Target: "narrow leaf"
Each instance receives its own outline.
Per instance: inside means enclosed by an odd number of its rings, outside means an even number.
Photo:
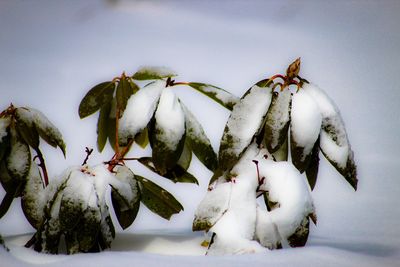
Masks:
[[[33,148],[36,149],[39,147],[39,135],[34,123],[34,113],[31,113],[29,109],[25,108],[17,108],[16,111],[16,118],[17,122],[16,124],[16,128],[19,134],[25,142]]]
[[[194,116],[187,108],[187,107],[181,104],[185,114],[186,132],[186,139],[191,149],[197,157],[209,170],[213,171],[217,168],[218,162],[217,156],[213,148],[209,139],[206,135],[201,125]]]
[[[153,212],[157,214],[163,218],[169,220],[173,214],[178,213],[184,209],[181,204],[175,199],[173,195],[172,195],[164,189],[147,179],[140,176],[136,176],[139,182],[141,193],[141,200],[143,204]]]
[[[111,197],[112,203],[116,216],[121,227],[124,229],[128,228],[134,221],[135,220],[139,210],[140,205],[140,201],[136,201],[133,205],[130,206],[128,201],[127,200],[123,198],[123,196],[119,194],[117,190],[113,189],[112,188],[111,194],[112,192]]]
[[[170,69],[163,67],[157,67],[146,66],[139,68],[139,69],[132,77],[132,79],[137,80],[147,80],[162,79],[164,78],[178,76],[175,72]]]
[[[115,83],[108,81],[109,82],[104,82],[97,85],[92,88],[88,92],[84,97],[81,102],[79,106],[79,115],[81,119],[86,117],[92,114],[101,108],[105,104],[111,101],[113,97],[114,92],[115,88]]]
[[[177,165],[181,166],[184,170],[187,170],[189,167],[191,163],[192,157],[192,151],[188,142],[188,138],[186,136],[185,140],[184,147],[180,157],[177,163]]]
[[[116,96],[117,106],[120,111],[121,117],[126,107],[128,100],[133,93],[134,93],[133,89],[127,79],[125,77],[121,79],[117,87],[116,94]]]
[[[283,144],[282,144],[278,150],[271,154],[274,156],[274,157],[276,161],[286,161],[288,160],[289,144],[288,138],[288,134],[287,133],[287,137]]]
[[[309,185],[310,185],[311,190],[313,190],[315,186],[317,180],[319,165],[319,160],[320,144],[319,139],[318,139],[314,146],[312,151],[310,160],[309,165],[305,171]]]
[[[187,85],[202,93],[229,110],[232,110],[234,105],[238,103],[240,99],[227,91],[221,88],[208,84],[193,82],[192,82]]]
[[[260,87],[255,85],[250,88],[240,100],[233,108],[232,112],[225,127],[220,146],[219,153],[219,167],[222,170],[230,170],[237,162],[246,149],[250,144],[256,134],[260,131],[263,126],[264,119],[271,102],[272,92],[272,87]]]
[[[140,133],[135,136],[135,143],[136,143],[141,147],[144,149],[148,144],[149,142],[148,128],[146,126]]]
[[[162,175],[166,174],[168,170],[172,169],[176,164],[182,153],[185,140],[185,116],[182,110],[180,103],[170,88],[165,88],[160,98],[160,101],[155,114],[155,129],[153,133],[152,156],[155,167]]]
[[[14,192],[7,192],[4,197],[0,205],[0,218],[1,218],[6,214],[10,207],[14,198]]]
[[[107,103],[100,109],[99,116],[97,124],[97,147],[99,152],[102,152],[106,143],[108,136],[108,129],[110,120],[111,102],[110,102],[108,103]]]
[[[109,116],[107,119],[106,126],[107,130],[107,134],[109,142],[115,152],[117,139],[116,134],[116,101],[114,98],[111,102],[111,106]]]

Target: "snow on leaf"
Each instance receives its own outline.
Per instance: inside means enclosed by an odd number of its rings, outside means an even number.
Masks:
[[[287,138],[288,131],[290,119],[291,99],[291,93],[289,90],[285,90],[281,92],[275,92],[272,98],[271,104],[266,116],[264,130],[264,141],[269,152],[273,153],[278,150]]]
[[[256,221],[255,236],[254,234],[255,239],[263,246],[269,249],[276,249],[281,248],[281,238],[279,234],[278,229],[276,225],[272,220],[271,216],[264,210],[257,206]]]
[[[8,135],[8,131],[7,130],[10,124],[11,120],[9,117],[2,117],[4,118],[0,118],[0,144],[2,141],[2,139]]]
[[[189,145],[193,152],[197,157],[209,170],[214,171],[218,165],[218,161],[217,156],[213,148],[209,139],[206,135],[201,125],[190,111],[185,105],[181,103],[183,110],[185,114],[186,128],[186,139]]]
[[[121,116],[126,108],[127,102],[130,97],[134,92],[134,90],[131,86],[128,80],[127,80],[126,77],[122,78],[118,84],[116,91],[116,97],[117,105],[120,111],[121,111]]]
[[[140,188],[141,196],[141,200],[143,204],[153,212],[157,214],[163,218],[169,220],[173,214],[178,213],[184,209],[181,204],[176,200],[174,196],[156,184],[147,179],[140,176],[136,176],[138,179]]]
[[[357,172],[354,160],[353,152],[349,143],[344,123],[337,106],[323,90],[312,84],[305,84],[303,89],[315,100],[322,115],[322,128],[320,136],[320,148],[324,155],[330,162],[344,177],[356,190],[357,186]]]
[[[128,139],[133,138],[146,127],[153,115],[162,92],[165,87],[165,81],[160,80],[149,84],[141,89],[136,93],[129,98],[125,111],[119,122],[119,141],[121,145],[125,145],[128,143]]]
[[[193,82],[192,82],[187,85],[209,97],[224,107],[230,110],[232,110],[234,105],[239,102],[239,98],[233,95],[227,91],[221,88],[208,84]]]
[[[160,99],[155,115],[155,122],[154,131],[152,134],[152,154],[153,162],[157,170],[163,175],[169,170],[175,166],[182,153],[185,139],[185,117],[179,101],[171,89],[167,88],[162,93]]]
[[[28,108],[32,114],[34,123],[39,134],[41,138],[47,142],[49,144],[54,147],[59,147],[62,151],[65,157],[66,152],[65,149],[65,144],[63,140],[62,136],[60,132],[54,124],[52,124],[44,114],[38,110],[32,108]]]
[[[186,135],[184,147],[180,157],[177,163],[177,165],[181,166],[184,170],[187,170],[189,167],[191,163],[192,157],[192,151],[190,146],[189,145],[189,140],[188,136]],[[187,130],[186,133],[187,134]]]
[[[160,79],[164,78],[177,76],[177,74],[172,70],[166,67],[145,66],[143,66],[139,68],[139,70],[131,77],[135,80],[147,80]]]
[[[319,157],[320,147],[320,143],[319,139],[318,139],[314,146],[311,154],[310,161],[309,165],[305,171],[307,179],[311,189],[312,190],[314,189],[317,179],[319,167]]]
[[[27,182],[22,193],[21,204],[24,214],[30,224],[36,229],[38,229],[44,219],[44,209],[46,202],[46,196],[43,192],[44,190],[44,186],[43,181],[38,167],[35,163],[31,163],[30,170],[27,178]]]
[[[16,128],[19,134],[27,144],[31,146],[32,148],[37,149],[39,146],[39,135],[34,123],[34,114],[27,108],[17,108],[15,114],[17,122],[16,124]]]
[[[262,124],[271,102],[272,92],[270,87],[265,88],[254,85],[246,93],[234,107],[225,127],[219,151],[219,160],[220,168],[224,170],[229,170],[239,159],[242,154],[252,141],[254,135],[257,134],[260,129],[263,125]]]
[[[22,139],[18,134],[15,129],[11,128],[10,135],[11,133],[11,148],[9,153],[6,157],[6,165],[9,175],[14,179],[21,181],[25,181],[27,176],[29,172],[31,161],[31,155],[29,147]]]
[[[193,221],[192,230],[195,231],[207,231],[214,226],[217,221],[225,214],[228,209],[231,195],[232,185],[231,183],[224,183],[220,184],[212,190],[207,192],[205,196],[198,206],[195,212],[195,216]]]
[[[90,89],[84,97],[81,102],[79,106],[79,115],[81,119],[86,117],[92,114],[101,108],[105,104],[111,101],[113,97],[114,92],[115,88],[115,83],[111,81],[107,81],[99,84]]]
[[[305,90],[300,90],[292,96],[292,106],[290,128],[290,132],[291,136],[290,141],[292,161],[293,163],[300,172],[304,172],[307,168],[309,164],[313,147],[318,138],[320,132],[322,119],[320,111],[316,102]]]

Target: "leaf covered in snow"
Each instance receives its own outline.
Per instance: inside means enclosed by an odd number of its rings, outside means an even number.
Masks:
[[[116,96],[117,106],[122,114],[126,108],[127,102],[131,95],[135,93],[135,88],[137,92],[137,85],[134,89],[131,84],[124,75],[122,76],[120,80],[117,87],[116,92]]]
[[[177,75],[174,71],[168,68],[164,67],[144,66],[140,67],[138,71],[132,76],[132,79],[137,80],[146,80],[161,79],[169,77],[173,77]]]
[[[156,184],[147,179],[140,176],[136,176],[139,182],[141,194],[141,200],[143,204],[153,212],[157,214],[163,218],[169,220],[173,214],[178,213],[184,209],[181,204],[176,200],[174,196]]]
[[[39,135],[34,123],[34,117],[30,110],[26,108],[17,108],[15,112],[15,116],[17,121],[16,126],[16,128],[18,132],[24,141],[30,146],[35,149],[38,149],[39,145]]]
[[[159,80],[149,84],[141,89],[136,93],[132,95],[129,99],[124,113],[119,122],[119,143],[123,146],[127,144],[129,139],[134,139],[136,135],[146,128],[154,114],[162,92],[166,85],[164,81]]]
[[[107,81],[99,84],[90,89],[84,97],[81,102],[79,106],[79,115],[81,119],[86,117],[92,114],[101,108],[105,104],[112,100],[115,89],[115,83],[111,81]]]
[[[225,127],[220,146],[219,153],[219,167],[223,170],[229,170],[236,164],[245,150],[250,144],[254,137],[261,129],[263,125],[264,119],[270,105],[272,96],[272,89],[267,82],[268,87],[259,87],[257,84],[250,88],[233,108],[232,112]]]
[[[218,162],[217,156],[213,148],[209,139],[206,135],[201,125],[194,116],[185,105],[181,104],[185,115],[186,127],[186,139],[190,148],[196,156],[209,170],[213,171],[217,168]]]
[[[305,171],[307,179],[311,189],[312,190],[314,189],[317,179],[319,167],[319,159],[320,145],[319,138],[316,143],[314,145],[313,149],[311,153],[309,165]]]
[[[224,107],[230,110],[232,110],[234,105],[239,102],[239,98],[233,95],[227,91],[221,88],[208,84],[193,82],[189,83],[187,85],[202,93],[215,101]]]
[[[162,94],[154,117],[154,128],[151,134],[152,144],[152,155],[154,166],[161,175],[165,174],[175,166],[182,153],[185,140],[185,117],[179,101],[173,92],[169,88],[165,88]]]

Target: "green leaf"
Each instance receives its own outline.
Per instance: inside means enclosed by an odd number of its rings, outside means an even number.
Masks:
[[[0,205],[0,218],[1,218],[6,214],[8,210],[11,205],[14,198],[14,192],[7,192],[4,197]]]
[[[288,242],[291,247],[304,247],[307,242],[309,234],[309,220],[308,216],[304,218],[302,222],[291,236],[288,237]]]
[[[103,106],[102,106],[99,113],[99,116],[97,124],[97,147],[99,152],[102,152],[106,143],[108,136],[108,129],[110,121],[111,101]]]
[[[111,102],[110,117],[109,115],[108,122],[106,123],[108,139],[110,144],[114,151],[115,151],[116,147],[116,116],[113,114],[117,114],[115,113],[116,107],[116,101],[114,98]]]
[[[101,223],[101,215],[100,211],[99,206],[95,207],[89,207],[85,211],[83,216],[82,221],[76,229],[75,229],[78,233],[79,250],[82,252],[89,252],[94,246],[97,242],[98,238],[98,235],[100,231]]]
[[[285,90],[281,92],[274,92],[269,110],[268,111],[265,119],[264,134],[264,142],[269,152],[272,153],[278,150],[287,138],[290,121],[291,97],[291,93],[289,90]]]
[[[148,157],[143,157],[138,160],[138,161],[152,171],[166,178],[167,178],[175,183],[179,182],[184,183],[193,183],[198,184],[198,183],[197,179],[184,168],[178,164],[173,167],[173,168],[169,170],[163,175],[154,167],[154,163],[152,162],[152,158]]]
[[[121,227],[124,229],[128,228],[134,221],[135,220],[139,210],[140,204],[140,197],[133,205],[129,205],[129,202],[120,194],[119,194],[117,190],[113,189],[112,189],[111,193],[111,197],[112,203],[116,216]]]
[[[210,141],[206,135],[201,125],[194,116],[187,108],[187,107],[182,104],[182,107],[185,114],[186,132],[186,139],[189,146],[194,153],[197,157],[209,170],[213,171],[217,168],[218,162],[217,156],[212,146]]]
[[[162,79],[164,78],[177,76],[177,74],[173,71],[169,69],[162,67],[153,67],[147,66],[149,67],[141,67],[132,77],[132,79],[137,80],[147,80]]]
[[[0,162],[1,162],[6,154],[10,152],[9,151],[11,146],[11,140],[10,135],[8,129],[7,131],[7,135],[3,136],[0,140]],[[1,172],[0,174],[1,176]]]
[[[289,146],[288,143],[289,143],[288,138],[288,134],[287,137],[283,144],[282,144],[278,150],[271,154],[274,156],[274,157],[276,161],[287,161],[288,159]]]
[[[16,117],[16,128],[19,134],[26,143],[30,146],[35,149],[38,149],[39,145],[39,135],[34,123],[34,114],[31,113],[29,109],[25,108],[17,108],[15,113]]]
[[[115,83],[108,81],[109,82],[104,82],[97,85],[92,88],[88,92],[84,97],[81,102],[79,106],[79,115],[81,119],[86,117],[92,114],[101,108],[105,104],[111,101],[113,97],[114,92],[115,88]]]
[[[83,205],[83,200],[74,198],[73,196],[64,194],[61,199],[60,210],[59,214],[60,228],[63,231],[72,231],[77,225],[81,223],[81,220],[84,214],[82,209]]]
[[[140,133],[135,136],[135,141],[138,145],[144,149],[148,144],[149,142],[148,128],[146,126]]]
[[[117,87],[116,94],[116,96],[117,106],[120,111],[120,115],[121,117],[126,107],[128,100],[133,93],[134,93],[134,91],[127,79],[124,77],[123,79],[122,77]]]
[[[164,189],[147,179],[140,176],[136,176],[139,182],[141,193],[141,200],[143,204],[153,212],[157,214],[163,218],[169,220],[173,214],[178,213],[184,209],[181,204],[175,199],[173,195],[172,195]]]
[[[319,139],[318,139],[314,146],[312,151],[310,160],[308,168],[305,171],[307,179],[311,189],[312,191],[314,188],[317,180],[319,165],[319,150],[320,152],[319,143],[320,145]]]
[[[183,150],[179,159],[177,163],[177,165],[181,166],[184,170],[187,170],[189,168],[192,158],[192,151],[190,147],[188,142],[188,138],[186,138],[185,141]]]
[[[113,240],[115,237],[115,229],[110,216],[107,211],[107,213],[108,215],[103,219],[101,229],[101,233],[99,236],[99,244],[101,249],[104,250],[111,247],[111,244]]]
[[[54,147],[59,147],[63,153],[63,154],[65,158],[66,153],[65,148],[65,144],[63,140],[63,138],[60,132],[56,126],[50,122],[46,116],[41,112],[38,110],[31,108],[29,108],[30,112],[33,114],[35,126],[41,138],[47,142],[50,145]]]
[[[180,103],[171,89],[165,88],[160,98],[159,104],[154,116],[155,120],[155,125],[152,138],[152,156],[155,167],[162,175],[166,174],[168,170],[172,169],[175,166],[181,155],[183,150],[185,139],[185,118]],[[171,122],[170,118],[174,118],[174,122]]]
[[[233,108],[232,112],[225,127],[223,135],[221,140],[219,152],[219,168],[223,171],[229,171],[238,161],[247,148],[251,143],[255,136],[262,130],[264,119],[270,105],[272,96],[272,88],[270,87],[265,88],[255,85],[250,88]]]
[[[25,143],[18,133],[15,128],[11,128],[10,135],[11,133],[11,148],[9,153],[6,157],[6,167],[10,176],[18,181],[23,181],[25,182],[30,169],[31,161],[31,155],[29,147],[27,143]]]
[[[192,82],[187,85],[198,91],[202,93],[229,110],[232,110],[234,105],[239,102],[239,98],[235,96],[227,91],[221,88],[208,84],[193,82]]]

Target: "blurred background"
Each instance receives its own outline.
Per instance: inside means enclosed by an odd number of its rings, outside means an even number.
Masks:
[[[123,73],[133,74],[140,65],[168,66],[179,74],[176,80],[212,83],[240,96],[256,81],[283,72],[296,57],[302,57],[301,76],[320,86],[334,99],[342,113],[359,168],[359,186],[356,194],[327,161],[322,160],[319,178],[314,194],[320,224],[312,234],[318,236],[368,235],[380,239],[384,237],[399,245],[399,210],[400,180],[398,176],[400,159],[398,152],[400,145],[399,89],[400,31],[400,1],[241,1],[237,0],[201,1],[158,0],[60,1],[41,0],[37,1],[1,0],[0,5],[0,109],[5,109],[11,102],[18,106],[30,106],[41,110],[62,131],[67,147],[67,159],[58,151],[44,144],[44,151],[50,176],[58,176],[67,166],[81,164],[86,155],[85,146],[96,148],[96,115],[80,120],[78,114],[79,101],[91,87]],[[167,222],[142,207],[136,220],[128,231],[152,229],[190,229],[195,208],[204,195],[211,173],[195,159],[189,170],[199,179],[200,186],[188,184],[175,184],[154,175],[135,163],[128,163],[137,173],[148,177],[173,193],[186,209]],[[201,122],[216,152],[229,112],[197,92],[176,87],[175,91]],[[8,214],[0,220],[0,232],[3,236],[34,231],[23,217],[17,198]],[[112,150],[108,147],[102,154],[96,153],[89,160],[89,164],[97,164],[112,157]],[[134,147],[130,155],[148,155],[150,151]],[[5,194],[0,188],[0,198]]]

